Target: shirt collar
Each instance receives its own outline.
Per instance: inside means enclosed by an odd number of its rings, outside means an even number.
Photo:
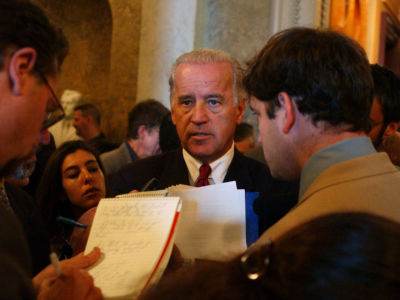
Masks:
[[[301,173],[299,197],[300,200],[308,188],[317,177],[325,170],[334,165],[344,161],[367,155],[371,154],[376,152],[369,137],[363,137],[350,138],[334,144],[316,152],[310,158],[305,164]]]
[[[138,158],[136,154],[128,142],[126,140],[125,144],[127,148],[130,155],[132,161],[134,161],[138,160]]]
[[[210,176],[209,180],[211,184],[215,184],[222,183],[233,158],[234,154],[234,144],[233,142],[231,148],[221,157],[209,164],[212,170]],[[190,185],[194,185],[199,175],[199,168],[203,163],[192,156],[183,148],[183,157],[189,172],[189,181]]]

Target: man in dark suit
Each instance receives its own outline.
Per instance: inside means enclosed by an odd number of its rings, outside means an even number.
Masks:
[[[158,189],[177,184],[187,184],[195,186],[220,183],[235,180],[239,189],[244,189],[248,192],[259,192],[261,196],[254,203],[255,211],[259,207],[269,206],[271,214],[267,219],[263,216],[259,216],[259,231],[261,232],[275,222],[289,210],[296,201],[297,195],[296,187],[289,188],[292,194],[286,192],[288,185],[275,181],[271,176],[266,166],[241,154],[234,146],[234,134],[236,126],[242,121],[245,108],[245,95],[242,85],[242,70],[238,62],[231,56],[223,51],[206,49],[202,49],[183,54],[173,65],[169,82],[172,120],[175,125],[183,148],[154,157],[135,162],[121,169],[114,178],[113,190],[114,194],[126,193],[135,189],[140,189],[153,177],[158,179],[159,183]],[[281,198],[281,203],[274,203],[275,196]]]
[[[106,175],[111,175],[116,172],[122,167],[134,161],[161,153],[159,139],[160,126],[163,119],[169,112],[167,108],[163,104],[156,100],[152,99],[147,99],[135,105],[130,111],[128,115],[128,125],[127,140],[121,144],[118,148],[100,155],[100,158],[104,168]]]

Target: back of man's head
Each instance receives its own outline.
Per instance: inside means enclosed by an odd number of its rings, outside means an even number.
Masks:
[[[382,112],[384,117],[384,122],[386,125],[392,122],[400,122],[400,78],[395,74],[391,71],[374,63],[371,67],[374,84],[374,95],[380,104],[382,108]]]
[[[91,116],[93,120],[95,125],[99,128],[100,128],[101,116],[99,109],[93,104],[89,103],[84,103],[86,104],[79,105],[74,108],[74,111],[80,111],[82,112],[82,116],[86,118],[90,116]]]
[[[164,117],[169,111],[164,105],[157,101],[153,99],[147,99],[147,100],[140,102],[132,108],[128,116],[128,128],[127,137],[131,139],[138,139],[138,128],[142,125],[146,126],[147,130],[150,130],[154,128],[159,128],[162,121]]]
[[[243,122],[239,124],[236,127],[234,138],[234,141],[237,142],[241,141],[247,138],[251,138],[254,144],[255,140],[255,131],[252,125],[251,125],[247,123]]]
[[[368,60],[364,51],[359,44],[350,38],[336,32],[306,28],[293,28],[280,32],[272,37],[258,55],[249,62],[249,67],[244,79],[244,85],[249,93],[262,101],[271,103],[267,113],[270,118],[274,118],[275,108],[280,106],[277,95],[281,92],[286,92],[295,102],[299,110],[302,114],[310,116],[314,124],[320,121],[332,126],[347,125],[349,131],[368,131],[370,126],[369,113],[372,102],[373,88],[372,78]]]
[[[252,125],[244,122],[242,122],[236,126],[234,137],[234,140],[236,148],[241,152],[246,152],[253,148],[255,148],[256,144],[256,134],[254,129]]]
[[[177,68],[180,64],[195,64],[201,65],[223,63],[223,62],[228,63],[231,65],[233,72],[234,102],[236,106],[246,95],[243,86],[243,70],[237,60],[227,52],[221,50],[207,49],[198,49],[183,54],[179,57],[177,59],[172,66],[169,79],[170,97],[171,104],[174,97],[175,79],[175,72]]]
[[[35,70],[46,76],[56,74],[68,52],[68,43],[65,37],[61,31],[56,29],[51,25],[41,9],[27,1],[20,1],[0,0],[0,18],[1,22],[0,31],[0,69],[2,69],[6,55],[10,52],[23,47],[30,47],[35,49],[37,53],[35,66]]]

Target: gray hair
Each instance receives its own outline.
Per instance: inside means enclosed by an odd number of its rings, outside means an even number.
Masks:
[[[171,106],[174,96],[175,78],[175,73],[178,66],[183,63],[190,64],[196,64],[200,65],[213,64],[225,62],[231,64],[233,71],[233,83],[234,89],[233,93],[234,97],[234,105],[240,104],[238,99],[246,98],[246,94],[243,86],[243,70],[239,62],[232,56],[228,53],[224,51],[220,50],[208,49],[198,49],[190,52],[185,53],[178,57],[172,66],[169,79],[170,100]]]

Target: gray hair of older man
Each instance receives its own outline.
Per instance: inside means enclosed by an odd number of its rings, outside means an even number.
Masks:
[[[212,64],[221,63],[225,62],[230,64],[233,70],[234,104],[235,105],[239,104],[240,100],[246,98],[246,94],[243,86],[243,70],[239,62],[232,56],[228,53],[224,51],[220,50],[208,49],[198,49],[183,54],[179,57],[177,59],[172,66],[169,79],[170,99],[171,106],[174,98],[175,74],[177,67],[181,64],[205,65]]]

